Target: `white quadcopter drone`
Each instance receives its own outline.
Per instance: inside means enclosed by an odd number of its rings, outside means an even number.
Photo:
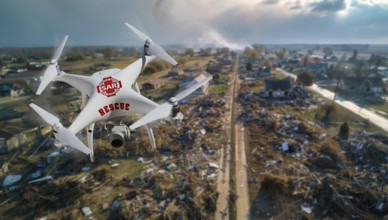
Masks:
[[[160,105],[141,95],[136,81],[142,70],[146,65],[157,57],[158,57],[174,65],[178,63],[159,46],[155,43],[146,35],[128,23],[124,24],[135,33],[140,38],[145,41],[144,50],[142,57],[122,70],[114,68],[97,72],[91,76],[87,76],[68,74],[60,70],[59,66],[57,62],[61,54],[68,37],[66,35],[54,54],[45,72],[36,94],[40,95],[51,81],[59,81],[64,82],[74,87],[80,91],[82,95],[82,110],[72,124],[67,128],[62,125],[58,118],[33,103],[30,104],[31,108],[35,110],[44,120],[53,127],[53,131],[56,138],[60,143],[64,144],[90,155],[91,161],[94,161],[93,141],[93,131],[95,122],[114,118],[139,114],[144,116],[128,127],[125,125],[114,126],[109,136],[110,143],[114,147],[121,147],[129,137],[130,131],[144,125],[145,126],[151,142],[152,148],[156,147],[154,135],[152,130],[148,124],[156,120],[169,117],[174,118],[181,116],[178,102],[208,82],[212,77],[210,76],[175,96],[170,98],[166,103]],[[75,136],[84,128],[87,128],[87,137],[88,147]]]

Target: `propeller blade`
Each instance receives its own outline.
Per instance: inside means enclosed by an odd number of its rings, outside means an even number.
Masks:
[[[40,107],[33,103],[31,103],[30,106],[38,115],[40,115],[45,122],[52,126],[60,122],[58,118],[53,115]]]
[[[139,127],[159,119],[168,117],[171,113],[172,108],[173,106],[171,103],[167,102],[161,105],[160,105],[148,113],[130,126],[129,125],[130,130],[133,130]],[[212,76],[209,76],[196,84],[180,93],[176,96],[176,100],[180,100],[184,98],[202,86],[210,80],[212,79]]]
[[[149,53],[158,57],[165,60],[166,61],[175,66],[177,63],[168,53],[161,48],[158,44],[151,42],[149,46]]]
[[[57,71],[56,64],[49,64],[49,65],[45,71],[44,75],[36,93],[38,95],[40,95],[47,86],[57,75]]]
[[[165,103],[161,105],[160,105],[148,113],[130,126],[129,125],[130,130],[133,130],[139,127],[154,121],[163,118],[168,117],[171,113],[172,105],[169,103]]]
[[[62,53],[64,47],[68,38],[68,34],[67,36],[66,34],[64,38],[56,50],[51,60],[49,65],[45,71],[44,75],[36,93],[38,95],[40,95],[50,82],[58,75],[57,67],[57,62],[59,58]]]
[[[54,126],[58,127],[55,135],[58,140],[62,143],[68,145],[73,148],[77,149],[86,154],[90,154],[91,150],[84,145],[71,131],[64,127],[60,123],[59,119],[50,113],[33,103],[31,103],[30,106],[35,111],[45,120],[45,122],[52,126]]]
[[[147,35],[142,32],[128,23],[126,21],[125,25],[135,33],[138,37],[144,41],[146,41],[150,39]]]
[[[192,93],[205,84],[212,79],[212,76],[210,76],[206,78],[192,86],[187,89],[183,91],[174,97],[179,101],[181,100]]]
[[[154,55],[172,64],[172,65],[176,65],[178,63],[169,55],[157,44],[153,42],[152,43],[152,39],[142,32],[128,23],[125,23],[126,26],[130,29],[141,39],[146,42],[148,41],[149,46],[149,50],[147,55]]]
[[[62,52],[68,38],[68,34],[67,36],[66,34],[64,38],[56,50],[51,60],[52,65],[54,63],[56,63],[60,56]]]
[[[59,141],[64,144],[69,145],[69,146],[78,150],[88,155],[89,154],[91,153],[91,150],[84,145],[70,130],[64,127],[59,127],[56,136]]]

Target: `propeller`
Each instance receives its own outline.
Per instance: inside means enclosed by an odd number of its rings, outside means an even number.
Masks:
[[[30,107],[39,115],[40,115],[45,122],[53,127],[54,132],[55,136],[60,142],[78,150],[86,154],[90,154],[91,150],[84,145],[68,128],[63,127],[58,118],[31,102]]]
[[[195,91],[213,78],[210,76],[183,91],[174,97],[172,97],[165,103],[155,108],[148,113],[130,126],[129,125],[130,130],[133,130],[139,127],[159,119],[164,118],[170,116],[173,107],[178,105],[178,102]]]
[[[125,25],[135,33],[138,37],[144,41],[145,41],[144,50],[144,51],[146,55],[154,55],[165,60],[173,65],[175,65],[178,63],[169,55],[157,44],[152,41],[152,39],[142,32],[128,23],[125,23]]]
[[[57,64],[57,62],[62,52],[68,38],[68,35],[66,35],[56,50],[50,61],[50,63],[45,71],[44,75],[36,93],[38,95],[40,95],[47,86],[54,78],[54,77],[58,75]]]

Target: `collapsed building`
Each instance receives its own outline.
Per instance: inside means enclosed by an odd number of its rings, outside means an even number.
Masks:
[[[217,149],[223,144],[216,132],[223,127],[220,118],[224,113],[225,101],[221,96],[210,96],[199,99],[192,105],[182,105],[189,116],[180,123],[174,124],[167,122],[161,122],[154,129],[156,133],[164,135],[158,141],[158,153],[146,148],[137,151],[133,146],[139,144],[144,147],[144,132],[140,131],[133,134],[134,138],[130,142],[131,148],[114,149],[106,146],[103,141],[96,141],[96,163],[90,163],[87,157],[80,157],[75,151],[69,151],[64,148],[54,150],[45,148],[37,149],[32,151],[33,158],[29,159],[21,155],[16,156],[6,172],[11,174],[15,171],[16,165],[22,161],[22,165],[18,171],[24,175],[17,174],[17,190],[13,190],[4,198],[7,205],[3,207],[5,215],[9,218],[17,218],[21,217],[34,218],[38,217],[47,218],[88,218],[151,219],[157,218],[172,219],[213,219],[216,208],[216,203],[218,196],[216,189],[218,170],[216,162],[218,160]],[[17,204],[25,204],[25,209],[16,211]],[[125,172],[133,169],[137,171],[133,174],[128,176]],[[13,198],[16,194],[20,200],[5,200]]]
[[[256,93],[243,93],[238,97],[243,110],[238,117],[238,121],[246,126],[249,144],[247,150],[248,172],[250,191],[254,192],[251,202],[250,214],[253,219],[271,218],[280,219],[290,218],[297,219],[380,219],[387,217],[388,209],[387,190],[388,138],[385,134],[364,132],[352,134],[349,138],[345,138],[337,136],[331,137],[327,134],[327,130],[317,121],[307,121],[294,114],[292,109],[311,108],[318,104],[316,99],[305,91],[298,89],[303,101],[287,99],[269,99]]]

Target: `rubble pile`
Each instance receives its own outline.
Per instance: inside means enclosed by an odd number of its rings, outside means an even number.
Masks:
[[[291,87],[290,93],[290,97],[294,99],[309,99],[313,98],[313,96],[309,91],[304,89],[302,86],[298,85],[295,85]]]
[[[387,136],[380,134],[369,134],[362,132],[357,135],[352,136],[348,139],[342,140],[341,143],[341,147],[344,152],[352,162],[356,165],[355,169],[358,171],[365,170],[373,172],[380,172],[380,174],[384,179],[384,181],[388,182],[388,147]]]
[[[217,157],[208,141],[204,141],[205,137],[202,135],[198,135],[194,142],[186,142],[186,140],[181,140],[181,135],[168,134],[167,137],[180,137],[176,141],[187,144],[185,148],[175,149],[164,154],[160,160],[152,160],[146,165],[142,174],[138,177],[124,181],[120,184],[128,188],[128,192],[121,197],[117,198],[114,203],[119,204],[117,209],[111,210],[111,214],[114,218],[133,219],[213,219],[218,195],[216,188],[216,181],[218,173],[218,165],[213,161],[217,161]],[[190,130],[186,128],[182,130]]]
[[[225,112],[225,99],[218,96],[207,96],[207,97],[197,100],[195,105],[190,107],[185,115],[190,115],[183,119],[180,123],[176,123],[172,125],[168,123],[160,125],[154,128],[156,134],[163,134],[162,146],[160,150],[162,152],[167,152],[180,153],[181,150],[194,148],[195,147],[200,147],[204,143],[213,148],[218,149],[220,144],[213,145],[218,142],[214,139],[220,137],[216,134],[223,127],[222,118]]]
[[[87,173],[61,177],[43,184],[28,184],[23,193],[23,203],[36,214],[42,214],[49,210],[70,209],[74,208],[75,203],[86,199],[85,195],[92,193],[101,187],[124,187],[128,189],[110,202],[109,214],[110,218],[131,219],[212,219],[215,211],[218,194],[216,190],[216,182],[218,170],[218,165],[212,161],[216,161],[216,155],[209,153],[209,146],[202,143],[201,147],[183,150],[178,154],[163,157],[159,160],[144,161],[144,159],[138,159],[138,163],[146,163],[144,170],[140,176],[130,179],[112,179],[111,168],[106,165],[101,165]]]
[[[263,107],[262,103],[268,106],[266,102],[261,102],[257,95],[249,94],[243,94],[241,104],[244,108],[237,119],[247,127],[248,136],[247,159],[249,165],[248,175],[251,193],[252,206],[250,212],[253,219],[259,218],[290,219],[381,219],[388,214],[387,186],[388,176],[388,147],[387,143],[388,137],[382,134],[372,134],[362,133],[353,135],[348,139],[341,139],[327,136],[324,129],[317,123],[303,120],[291,114],[298,106],[293,109],[289,106]],[[253,105],[252,100],[259,103],[258,107]]]
[[[181,127],[174,133],[170,135],[170,138],[172,138],[174,146],[178,146],[178,149],[192,148],[194,146],[193,143],[195,143],[198,135],[199,135],[200,132],[198,131],[194,131],[190,128],[188,127]]]
[[[216,108],[221,108],[225,106],[225,102],[224,98],[214,95],[210,95],[203,98],[197,100],[196,103],[197,108],[203,108],[207,109]]]
[[[64,177],[48,183],[41,185],[27,185],[26,189],[24,190],[23,195],[24,204],[31,209],[36,213],[43,213],[48,211],[46,210],[52,210],[61,208],[66,207],[72,204],[76,199],[81,197],[87,188],[86,186],[80,184],[79,179],[74,177]]]
[[[198,100],[197,103],[188,110],[191,116],[185,119],[180,126],[171,129],[161,126],[164,132],[163,146],[160,150],[164,155],[161,160],[154,160],[147,166],[141,176],[127,181],[123,183],[130,191],[115,201],[121,205],[114,214],[116,217],[128,219],[213,219],[218,195],[216,188],[216,183],[218,172],[218,165],[213,161],[217,161],[216,149],[217,135],[213,132],[222,127],[220,118],[224,113],[224,109],[225,103],[224,99],[217,96],[210,96]]]
[[[306,122],[295,116],[289,114],[285,114],[271,113],[274,111],[269,111],[262,107],[259,111],[254,111],[251,109],[247,109],[241,112],[237,119],[239,122],[243,122],[246,126],[253,123],[258,126],[266,128],[269,132],[275,130],[279,136],[288,137],[302,143],[308,140],[316,140],[320,138],[323,134],[323,130],[320,126],[316,126],[315,122]]]
[[[218,96],[211,96],[197,101],[194,105],[184,106],[187,110],[189,116],[179,123],[164,123],[154,128],[155,133],[164,135],[157,140],[159,154],[153,151],[122,148],[118,149],[109,147],[105,141],[101,140],[96,142],[96,163],[89,163],[88,158],[71,152],[60,153],[56,151],[45,158],[41,157],[39,169],[44,171],[37,182],[37,177],[23,181],[20,193],[23,202],[26,206],[25,213],[19,215],[40,216],[47,215],[48,219],[64,217],[70,218],[97,217],[115,219],[213,219],[218,195],[216,188],[216,184],[219,168],[216,161],[218,161],[217,149],[225,144],[217,131],[222,128],[222,118],[225,111],[225,99]],[[137,139],[132,139],[132,143],[136,142],[137,148],[144,146],[142,132],[134,133]],[[127,167],[122,167],[123,163],[138,170],[133,177],[125,174]],[[19,214],[13,214],[7,217],[15,217]],[[128,156],[130,161],[123,162]],[[26,164],[32,163],[26,160]],[[134,167],[134,163],[140,167]],[[138,158],[134,158],[134,153]]]
[[[208,95],[208,96],[201,98],[197,99],[195,105],[193,105],[190,111],[191,117],[194,118],[198,117],[203,118],[214,117],[218,117],[222,116],[225,112],[225,98],[221,96],[217,95]]]
[[[297,85],[292,87],[289,93],[288,97],[275,98],[271,97],[266,97],[261,93],[248,92],[240,93],[238,99],[239,103],[243,106],[248,106],[254,103],[259,103],[261,107],[276,107],[289,106],[303,108],[311,108],[323,102],[322,99],[316,97],[307,90],[300,86]]]
[[[157,219],[161,218],[166,219],[211,219],[216,209],[217,192],[216,192],[214,180],[200,178],[195,171],[169,171],[165,173],[159,169],[156,174],[146,176],[139,179],[134,179],[130,180],[126,183],[130,190],[123,197],[116,200],[120,204],[120,208],[116,214],[125,219]]]

